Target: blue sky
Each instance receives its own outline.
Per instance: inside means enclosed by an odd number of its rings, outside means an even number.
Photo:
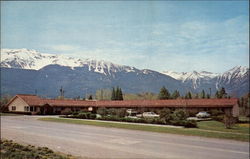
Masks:
[[[2,48],[23,48],[34,49],[41,52],[47,53],[64,54],[76,57],[90,58],[101,60],[107,60],[119,64],[134,66],[141,69],[145,68],[159,71],[172,70],[180,72],[196,70],[199,71],[203,70],[215,72],[223,72],[237,65],[248,66],[249,40],[249,9],[248,1],[148,1],[96,1],[92,2],[88,1],[75,1],[71,2],[63,1],[57,2],[53,1],[31,2],[1,2],[1,31]]]

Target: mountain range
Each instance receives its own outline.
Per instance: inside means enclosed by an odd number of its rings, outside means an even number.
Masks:
[[[34,50],[24,49],[1,49],[1,94],[8,94],[13,95],[19,93],[28,93],[32,94],[36,93],[46,97],[55,97],[59,95],[59,90],[62,86],[65,90],[65,96],[70,97],[83,96],[86,94],[94,94],[96,90],[106,88],[111,88],[114,86],[118,86],[122,88],[125,93],[132,93],[149,92],[158,93],[160,88],[163,86],[167,87],[170,91],[179,90],[182,95],[189,91],[196,93],[200,92],[204,89],[208,93],[214,94],[216,90],[222,87],[225,87],[227,92],[232,96],[238,97],[244,95],[249,92],[249,68],[240,66],[237,66],[221,74],[204,71],[199,72],[195,71],[191,72],[184,72],[180,73],[172,71],[167,71],[159,72],[147,69],[143,69],[141,70],[134,67],[115,64],[111,62],[76,58],[59,55],[43,53]]]

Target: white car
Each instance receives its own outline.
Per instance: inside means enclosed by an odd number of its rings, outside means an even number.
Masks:
[[[196,117],[199,118],[205,118],[210,117],[210,114],[206,112],[200,112],[196,114]]]
[[[141,115],[144,117],[159,117],[159,115],[153,112],[145,112]]]

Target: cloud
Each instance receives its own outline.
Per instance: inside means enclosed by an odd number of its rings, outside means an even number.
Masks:
[[[240,16],[222,21],[206,21],[196,20],[173,23],[146,24],[139,25],[139,24],[122,28],[114,29],[110,26],[109,30],[103,30],[108,33],[102,34],[95,34],[95,36],[87,36],[89,39],[84,41],[84,45],[76,42],[71,45],[60,44],[51,46],[51,50],[59,51],[65,54],[70,54],[78,57],[110,61],[119,64],[129,65],[141,68],[146,68],[161,71],[169,69],[178,71],[207,70],[207,71],[222,72],[236,65],[248,65],[248,59],[249,41],[248,20],[248,16]]]
[[[51,49],[55,51],[66,52],[71,51],[72,53],[75,49],[76,50],[80,48],[78,46],[68,45],[60,44],[62,45],[58,45],[50,46]]]

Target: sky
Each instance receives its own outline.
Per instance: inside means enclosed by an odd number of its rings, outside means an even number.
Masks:
[[[228,70],[235,66],[248,66],[249,62],[249,6],[248,1],[240,0],[242,1],[126,1],[52,1],[30,2],[26,1],[16,2],[1,2],[1,48],[17,49],[21,48],[34,49],[42,53],[61,54],[68,56],[110,61],[114,63],[132,66],[142,69],[150,69],[162,72],[162,71],[169,70],[180,72],[201,71],[205,70],[220,73]]]

